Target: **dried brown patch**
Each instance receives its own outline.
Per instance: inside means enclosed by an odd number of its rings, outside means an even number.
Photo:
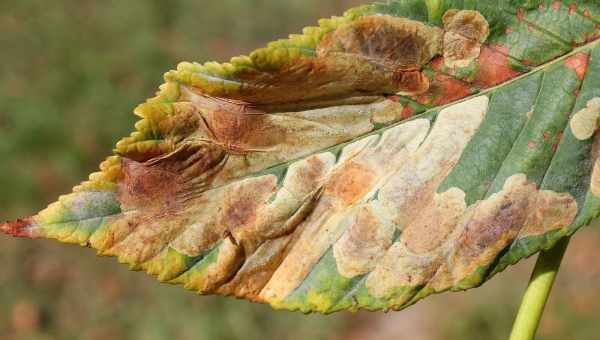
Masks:
[[[317,49],[319,57],[338,54],[349,54],[359,58],[364,58],[389,70],[394,76],[394,81],[399,92],[416,94],[426,91],[429,85],[426,77],[420,72],[422,67],[437,55],[441,53],[442,39],[442,31],[438,28],[426,25],[420,22],[408,19],[389,16],[367,16],[358,19],[347,25],[342,26],[322,39]]]
[[[542,190],[537,194],[535,202],[529,209],[530,213],[528,218],[521,232],[520,237],[532,235],[541,235],[547,232],[565,227],[571,225],[575,219],[578,211],[578,206],[576,201],[573,196],[567,193],[558,193],[551,191]]]
[[[226,155],[222,149],[209,143],[200,142],[195,144],[183,144],[169,154],[152,159],[144,163],[124,159],[122,163],[122,179],[119,183],[118,197],[125,211],[139,207],[161,206],[161,209],[171,208],[182,201],[190,198],[191,192],[199,190],[205,190],[210,182],[220,170]]]
[[[345,277],[352,278],[359,275],[367,273],[374,269],[379,260],[384,256],[386,250],[391,246],[393,239],[393,234],[395,229],[393,225],[379,217],[373,205],[366,205],[360,207],[353,221],[350,226],[334,246],[333,251],[339,273]]]
[[[420,71],[397,71],[394,75],[394,80],[398,86],[398,93],[405,95],[414,95],[423,93],[430,89],[430,81],[428,77]]]
[[[259,296],[260,292],[267,283],[281,263],[286,253],[286,249],[290,242],[292,235],[266,241],[252,255],[248,257],[233,279],[219,288],[218,293],[226,295],[233,295],[237,297],[244,298],[254,301],[260,301]]]
[[[372,60],[394,69],[410,71],[417,70],[430,61],[433,57],[441,52],[441,39],[442,33],[440,29],[435,27],[426,25],[420,22],[408,19],[389,16],[365,16],[339,28],[335,31],[322,39],[318,47],[318,55],[323,56],[332,53],[349,53]]]
[[[461,239],[459,250],[456,254],[463,259],[473,259],[488,253],[496,253],[510,241],[515,238],[519,230],[524,224],[530,205],[530,200],[535,199],[536,184],[527,182],[526,175],[515,175],[507,181],[502,191],[479,203],[472,217],[465,227],[464,233]],[[477,261],[466,260],[462,262],[470,264]],[[483,263],[490,263],[484,259]]]
[[[471,62],[479,57],[481,51],[481,47],[489,35],[489,24],[483,15],[476,11],[466,10],[460,11],[452,9],[446,12],[443,18],[446,34],[445,32],[443,40],[444,50],[444,58],[446,66],[451,68],[468,66]]]
[[[341,168],[337,170],[326,187],[325,192],[330,194],[333,196],[342,200],[344,204],[349,205],[355,202],[361,198],[371,190],[372,185],[376,179],[376,174],[368,167],[356,162],[350,161]]]
[[[402,241],[409,250],[417,254],[426,253],[438,248],[448,237],[453,232],[466,209],[465,196],[464,192],[456,188],[454,188],[444,193],[435,195],[432,201],[412,223],[404,230],[402,237]]]
[[[119,183],[118,198],[125,210],[140,207],[144,207],[173,202],[167,197],[174,197],[177,190],[177,180],[178,174],[167,171],[159,167],[155,167],[147,166],[141,163],[125,159],[123,159],[122,170],[124,175],[123,180]]]
[[[218,223],[221,226],[232,235],[232,240],[243,247],[248,254],[255,249],[263,241],[259,232],[256,228],[255,223],[260,216],[264,211],[267,199],[277,191],[277,181],[275,176],[265,176],[250,182],[248,182],[227,193],[222,202],[220,208],[223,213]]]

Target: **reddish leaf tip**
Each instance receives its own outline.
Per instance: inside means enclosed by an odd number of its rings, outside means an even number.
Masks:
[[[30,217],[25,219],[20,219],[13,221],[11,221],[0,224],[0,230],[4,233],[15,237],[19,237],[32,238],[33,236],[31,231],[32,221]]]

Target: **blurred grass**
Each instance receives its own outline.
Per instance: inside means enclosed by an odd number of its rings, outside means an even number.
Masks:
[[[0,0],[0,203],[0,221],[37,212],[86,177],[111,150],[116,140],[131,131],[135,118],[131,113],[133,107],[152,95],[162,80],[162,73],[173,68],[180,61],[224,60],[315,23],[318,18],[341,13],[345,8],[358,4],[359,0],[213,0],[191,1],[138,0],[124,1],[59,0],[51,2],[40,0]],[[473,292],[433,297],[402,313],[314,316],[272,311],[268,307],[220,297],[197,297],[181,288],[162,285],[143,274],[130,273],[113,259],[98,258],[89,250],[41,241],[14,240],[1,236],[0,241],[0,340],[73,339],[95,340],[252,339],[505,339],[531,268],[528,261]],[[595,319],[600,311],[598,281],[600,275],[595,263],[600,237],[597,232],[590,230],[574,241],[542,328],[542,339],[593,339],[598,329]]]

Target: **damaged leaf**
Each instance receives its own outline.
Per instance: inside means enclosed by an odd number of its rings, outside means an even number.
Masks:
[[[36,215],[0,225],[1,231],[17,237],[46,238],[93,248],[101,255],[113,257],[166,283],[179,284],[198,293],[230,295],[290,310],[329,313],[342,310],[399,310],[431,294],[474,288],[515,262],[552,247],[600,215],[600,137],[597,133],[600,91],[600,4],[595,1],[508,1],[438,1],[396,0],[353,8],[342,16],[321,20],[318,25],[226,63],[183,63],[165,74],[165,81],[156,96],[134,110],[140,118],[133,133],[117,143],[114,155],[101,164],[100,171]]]

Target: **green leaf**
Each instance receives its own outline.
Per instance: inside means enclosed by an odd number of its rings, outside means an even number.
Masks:
[[[181,63],[176,70],[167,72],[159,93],[134,111],[140,118],[133,133],[116,144],[115,154],[101,164],[101,171],[35,216],[1,225],[1,230],[15,236],[52,239],[94,248],[100,255],[115,256],[134,270],[142,270],[166,283],[179,284],[198,293],[232,295],[284,309],[328,313],[343,310],[401,309],[433,293],[474,288],[517,261],[550,248],[600,215],[600,163],[596,159],[600,140],[594,133],[598,126],[600,89],[599,1],[434,1],[400,0],[356,7],[342,16],[319,21],[319,25],[224,64]]]

